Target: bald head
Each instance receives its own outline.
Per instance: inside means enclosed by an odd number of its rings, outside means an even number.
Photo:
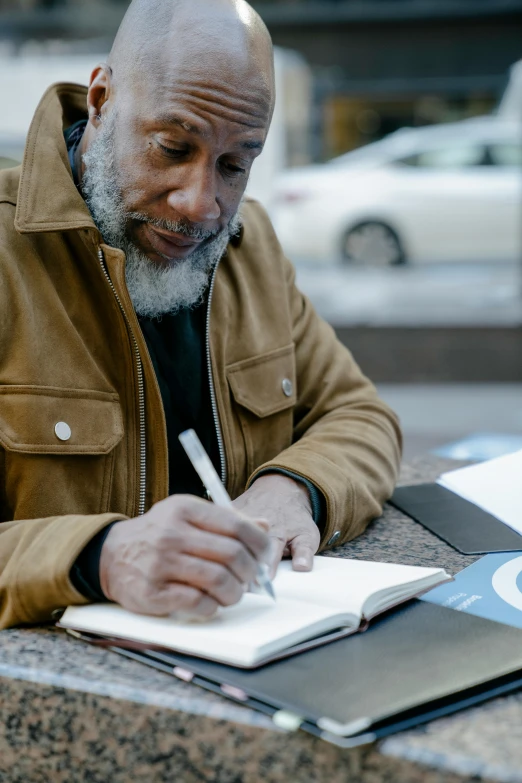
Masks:
[[[120,83],[134,85],[145,80],[154,82],[163,77],[174,79],[191,71],[200,71],[210,76],[215,69],[221,69],[242,80],[251,80],[264,91],[273,109],[274,91],[273,51],[269,33],[260,17],[245,0],[132,0],[120,27],[111,51],[108,63]]]

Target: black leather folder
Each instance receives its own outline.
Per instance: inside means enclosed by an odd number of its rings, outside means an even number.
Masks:
[[[522,550],[522,536],[495,517],[446,488],[434,483],[397,487],[389,502],[415,520],[463,554],[483,554],[487,553]]]
[[[146,653],[114,648],[123,655],[133,658],[246,704],[271,716],[278,725],[298,727],[342,747],[354,747],[522,687],[522,630],[421,601],[413,601],[400,609],[392,611],[377,620],[364,632],[253,670],[244,670],[183,655],[150,651]]]

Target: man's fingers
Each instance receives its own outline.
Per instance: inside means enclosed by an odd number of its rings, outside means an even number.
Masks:
[[[198,590],[187,585],[172,584],[165,587],[161,592],[160,599],[165,605],[169,607],[169,614],[176,613],[181,613],[203,619],[208,619],[215,615],[220,605],[210,596]]]
[[[249,549],[256,559],[261,559],[265,553],[269,542],[267,533],[263,528],[265,521],[250,519],[231,509],[219,507],[213,504],[191,496],[171,496],[177,499],[174,508],[177,516],[182,513],[187,522],[200,529],[220,535],[238,539]],[[168,504],[169,498],[163,503]]]
[[[237,579],[226,566],[196,557],[183,555],[178,557],[172,570],[172,581],[179,582],[194,587],[208,595],[222,606],[228,606],[237,603],[241,598],[244,592],[244,582]],[[164,570],[161,576],[162,583],[169,583],[169,578]]]
[[[258,562],[241,541],[231,538],[201,530],[191,531],[183,538],[183,553],[199,558],[226,566],[239,582],[245,584],[254,579],[257,572]],[[173,563],[173,567],[177,567],[177,560]]]
[[[317,548],[315,544],[308,535],[299,535],[289,542],[289,546],[292,559],[293,570],[298,571],[308,571],[312,570],[313,564],[313,558]]]
[[[268,563],[270,570],[270,577],[272,580],[275,576],[280,562],[284,554],[287,544],[286,540],[276,537],[272,537],[270,543],[270,553]]]
[[[220,605],[210,596],[194,587],[184,584],[170,583],[160,586],[152,586],[147,590],[141,593],[138,599],[130,595],[121,602],[124,607],[133,611],[158,616],[166,616],[178,612],[201,618],[208,618],[213,616]]]

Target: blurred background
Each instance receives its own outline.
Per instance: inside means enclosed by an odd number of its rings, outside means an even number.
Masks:
[[[522,447],[522,0],[252,0],[269,28],[276,46],[277,108],[266,149],[255,165],[248,191],[267,207],[285,250],[298,269],[298,282],[402,417],[408,457],[430,450],[461,458],[482,459]],[[128,2],[119,0],[0,0],[0,167],[15,165],[22,157],[26,132],[43,90],[56,80],[87,83],[93,66],[105,57]]]

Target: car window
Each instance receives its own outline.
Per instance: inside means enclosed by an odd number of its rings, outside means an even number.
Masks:
[[[513,166],[522,167],[522,144],[508,143],[502,143],[489,146],[489,153],[492,165],[503,166]]]
[[[417,154],[396,161],[397,163],[405,165],[429,168],[446,168],[453,169],[481,165],[484,161],[486,151],[482,145],[460,145],[450,145],[423,151]]]

